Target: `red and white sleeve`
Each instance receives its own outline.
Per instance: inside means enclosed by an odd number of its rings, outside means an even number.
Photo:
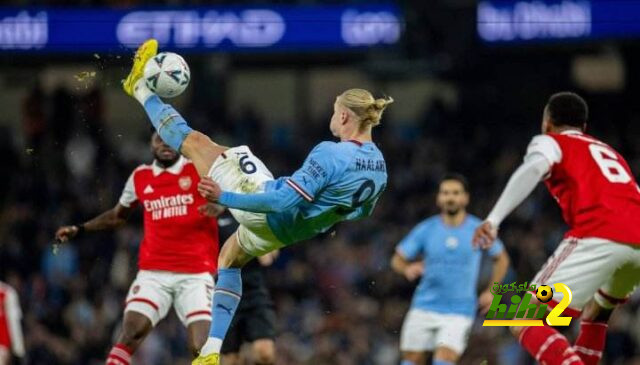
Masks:
[[[134,178],[135,170],[129,177],[126,183],[119,200],[119,203],[123,206],[128,208],[129,207],[138,200],[138,198],[135,189],[134,182]]]
[[[21,325],[22,313],[17,293],[13,288],[7,286],[5,300],[5,310],[10,341],[11,343],[11,349],[14,355],[18,357],[23,357],[25,354],[25,348],[23,334]]]

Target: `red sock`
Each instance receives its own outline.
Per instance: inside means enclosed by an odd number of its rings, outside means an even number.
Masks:
[[[608,325],[604,322],[593,322],[582,320],[579,335],[573,348],[582,360],[585,365],[597,365],[601,358],[604,349]]]
[[[116,344],[110,351],[106,360],[106,365],[130,365],[131,361],[132,350],[126,346],[121,344]]]
[[[529,327],[524,329],[520,336],[519,341],[524,348],[542,365],[582,365],[584,364],[572,348],[566,338],[561,334],[552,328],[547,326],[540,327]]]

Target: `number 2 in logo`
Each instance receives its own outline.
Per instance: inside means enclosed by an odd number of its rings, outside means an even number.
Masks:
[[[589,147],[590,152],[594,160],[607,180],[613,183],[627,183],[631,181],[631,177],[622,165],[618,162],[618,157],[615,152],[605,146],[598,144],[590,144]]]

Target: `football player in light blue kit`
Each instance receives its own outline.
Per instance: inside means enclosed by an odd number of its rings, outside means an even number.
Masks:
[[[414,295],[410,310],[405,318],[401,334],[402,365],[419,365],[424,364],[427,352],[433,352],[433,365],[448,365],[456,363],[466,347],[469,334],[479,301],[482,312],[490,307],[493,296],[487,288],[477,299],[477,283],[483,251],[472,246],[472,239],[475,228],[483,222],[465,211],[469,198],[466,178],[457,174],[448,175],[441,181],[437,198],[437,205],[441,210],[441,214],[428,218],[419,224],[399,243],[391,263],[393,269],[412,281],[422,276]],[[501,282],[505,275],[509,264],[509,259],[501,242],[497,242],[486,252],[493,260],[493,270],[489,288],[496,282]]]
[[[275,180],[264,164],[245,146],[230,148],[216,144],[207,136],[190,128],[174,108],[164,102],[147,87],[142,76],[145,63],[157,54],[157,42],[152,39],[141,45],[136,54],[131,72],[123,84],[125,91],[141,103],[155,128],[166,143],[192,161],[203,178],[199,186],[200,193],[208,199],[228,207],[240,225],[236,233],[227,240],[220,253],[218,265],[218,279],[213,297],[212,314],[213,319],[208,340],[193,364],[218,365],[220,348],[241,297],[241,286],[240,268],[254,258],[280,248],[312,237],[327,230],[338,222],[370,216],[387,183],[386,165],[382,154],[372,141],[372,128],[379,124],[384,109],[394,100],[390,98],[376,99],[368,91],[361,89],[349,89],[336,98],[329,128],[339,142],[322,142],[313,149],[300,169],[291,176]]]

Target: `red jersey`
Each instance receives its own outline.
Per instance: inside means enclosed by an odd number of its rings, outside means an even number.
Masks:
[[[24,356],[25,351],[23,337],[20,322],[22,314],[20,309],[18,297],[14,289],[5,283],[0,282],[0,350],[5,349],[20,357]]]
[[[130,176],[120,199],[120,204],[127,207],[134,203],[140,203],[144,211],[144,235],[140,248],[138,265],[141,270],[156,270],[186,273],[215,272],[217,268],[218,247],[219,245],[217,219],[204,216],[198,211],[198,207],[208,202],[197,192],[199,176],[193,163],[181,156],[179,160],[171,167],[164,169],[156,164],[139,166]]]
[[[590,237],[602,238],[618,242],[640,245],[640,190],[625,159],[611,147],[595,138],[579,132],[571,131],[558,134],[551,134],[536,137],[530,146],[530,152],[542,152],[553,163],[549,177],[545,181],[547,188],[559,204],[565,221],[571,227],[565,237],[585,238]]]

